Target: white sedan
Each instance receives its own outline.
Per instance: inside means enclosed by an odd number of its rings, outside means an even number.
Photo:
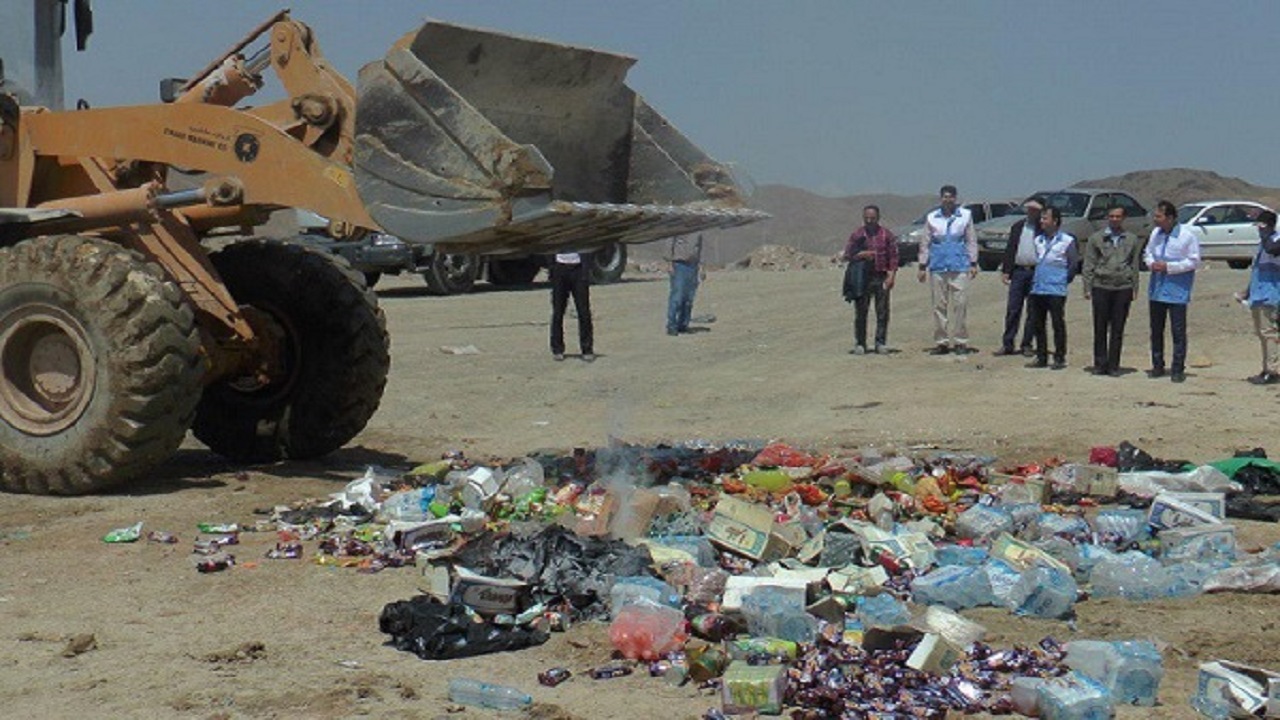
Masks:
[[[1225,260],[1231,268],[1241,269],[1249,267],[1257,251],[1259,238],[1255,223],[1260,212],[1272,209],[1256,202],[1241,200],[1222,200],[1218,201],[1204,201],[1185,204],[1178,209],[1178,223],[1191,225],[1200,235],[1201,258],[1205,260]]]

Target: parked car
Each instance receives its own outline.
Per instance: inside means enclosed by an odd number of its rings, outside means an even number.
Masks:
[[[1243,200],[1217,200],[1183,204],[1178,211],[1177,222],[1192,226],[1200,236],[1201,257],[1205,260],[1225,260],[1230,268],[1241,269],[1249,267],[1257,250],[1259,239],[1255,224],[1259,213],[1272,209],[1259,203]]]
[[[925,212],[911,224],[892,229],[898,240],[900,266],[918,261],[918,244],[924,229]],[[1011,201],[965,203],[963,207],[972,213],[974,225],[996,218],[1002,217],[1012,212],[1020,211],[1020,206]],[[933,212],[934,207],[927,212]]]
[[[1107,212],[1114,207],[1125,207],[1127,214],[1125,226],[1144,242],[1154,225],[1150,213],[1128,193],[1115,190],[1084,188],[1071,188],[1062,190],[1034,193],[1032,197],[1037,196],[1045,198],[1049,206],[1058,207],[1063,215],[1062,230],[1075,236],[1081,246],[1093,232],[1105,228]],[[998,269],[1002,261],[1012,226],[1025,215],[1020,203],[1014,212],[980,224],[975,227],[979,248],[979,267],[989,271]]]

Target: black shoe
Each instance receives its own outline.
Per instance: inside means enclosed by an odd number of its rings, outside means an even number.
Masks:
[[[1265,371],[1257,375],[1247,378],[1247,381],[1252,384],[1259,385],[1268,385],[1280,382],[1280,375],[1269,371]]]
[[[552,358],[556,361],[564,361],[566,356],[562,353],[554,353]]]
[[[1048,367],[1048,363],[1046,358],[1038,358],[1034,361],[1026,365],[1027,368],[1039,369]]]
[[[1186,379],[1186,374],[1182,371],[1173,371],[1171,374],[1171,381],[1174,383],[1183,383]]]
[[[1025,357],[1035,357],[1035,352],[1033,347],[1028,346],[1021,348],[1020,353]]]
[[[678,331],[674,329],[667,329],[665,333],[669,336],[676,336],[678,335]]]
[[[1122,374],[1119,368],[1112,368],[1107,370],[1106,374],[1110,377],[1120,377]]]
[[[1016,355],[1021,353],[1016,352],[1013,348],[1001,348],[991,353],[995,356],[1011,356]]]
[[[594,362],[596,358],[595,354],[591,352],[586,352],[581,355],[581,359],[585,362]]]
[[[949,354],[951,351],[949,347],[945,345],[938,345],[929,351],[929,354],[937,356]]]
[[[1067,367],[1065,359],[1055,359],[1050,369],[1057,370],[1062,370]]]
[[[1147,377],[1154,379],[1164,377],[1166,373],[1165,369],[1161,367],[1162,368],[1153,368],[1147,371]]]
[[[1108,375],[1109,371],[1107,367],[1103,365],[1093,365],[1085,368],[1085,371],[1093,375],[1098,376]]]
[[[959,355],[967,355],[975,353],[977,351],[971,348],[966,345],[962,345],[956,347],[953,351],[954,354]]]

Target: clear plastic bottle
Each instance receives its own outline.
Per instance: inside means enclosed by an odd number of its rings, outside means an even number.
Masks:
[[[398,493],[389,497],[382,503],[381,512],[386,519],[408,522],[418,522],[430,520],[435,517],[430,510],[430,506],[436,495],[436,486],[426,486]]]
[[[492,684],[468,678],[454,678],[449,681],[449,697],[451,701],[461,704],[500,710],[512,710],[525,708],[532,704],[532,696],[516,688]]]

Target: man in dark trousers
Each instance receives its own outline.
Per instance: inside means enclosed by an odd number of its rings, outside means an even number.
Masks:
[[[1157,203],[1153,218],[1155,225],[1144,251],[1144,261],[1151,271],[1148,283],[1150,335],[1152,366],[1148,373],[1151,378],[1160,378],[1166,375],[1164,334],[1166,323],[1170,326],[1173,348],[1170,377],[1173,383],[1185,382],[1185,364],[1188,350],[1187,333],[1187,312],[1192,293],[1196,271],[1200,263],[1199,234],[1190,226],[1178,224],[1176,207],[1168,201],[1162,200]]]
[[[554,360],[562,362],[565,358],[565,346],[563,322],[568,300],[572,296],[577,316],[581,357],[585,362],[593,362],[595,358],[593,347],[593,325],[590,305],[588,272],[581,255],[575,252],[556,253],[549,271],[552,288],[552,309],[550,347]]]
[[[1040,368],[1049,367],[1046,317],[1051,319],[1053,330],[1054,360],[1051,367],[1055,370],[1066,369],[1067,329],[1065,318],[1065,306],[1068,286],[1073,278],[1079,257],[1075,236],[1061,231],[1062,214],[1058,207],[1048,207],[1042,212],[1040,222],[1041,233],[1034,239],[1036,264],[1029,299],[1029,309],[1033,317],[1036,342],[1036,360],[1027,367]]]
[[[1008,288],[1004,329],[1001,346],[993,354],[999,356],[1021,355],[1029,357],[1033,355],[1033,321],[1028,307],[1019,351],[1014,350],[1018,331],[1031,289],[1036,264],[1034,239],[1040,233],[1040,215],[1046,204],[1045,198],[1037,196],[1029,199],[1023,205],[1027,217],[1014,223],[1010,230],[1001,269],[1003,282]]]
[[[1124,228],[1126,210],[1118,205],[1108,210],[1108,226],[1090,236],[1084,250],[1082,278],[1084,298],[1092,303],[1094,338],[1092,374],[1119,376],[1121,352],[1124,332],[1132,301],[1137,297],[1143,245],[1136,236]]]
[[[899,262],[897,240],[892,232],[880,225],[880,211],[877,205],[867,205],[863,210],[864,225],[852,233],[840,258],[847,262],[863,262],[868,264],[867,283],[863,293],[852,300],[855,308],[854,345],[851,354],[860,355],[867,353],[867,325],[869,305],[873,298],[875,303],[876,323],[874,338],[874,351],[881,355],[890,351],[887,341],[887,330],[890,317],[890,294],[894,285]]]

